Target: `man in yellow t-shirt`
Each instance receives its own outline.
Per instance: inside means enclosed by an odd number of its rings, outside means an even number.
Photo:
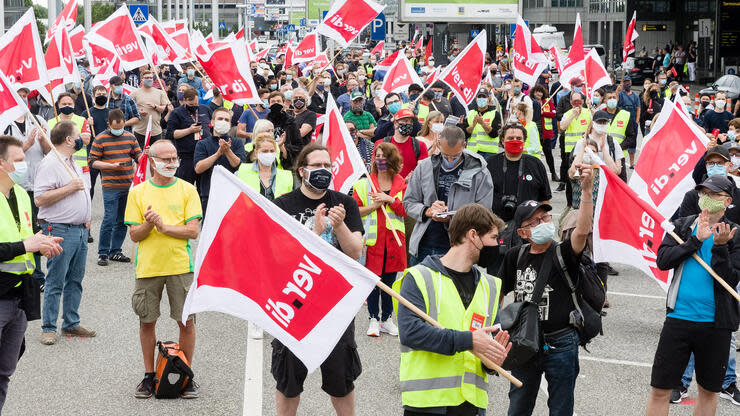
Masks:
[[[175,145],[170,140],[159,140],[152,145],[149,151],[151,179],[136,186],[129,192],[124,221],[128,226],[132,241],[139,244],[136,253],[136,281],[132,301],[133,309],[140,319],[140,336],[145,368],[145,377],[136,389],[135,398],[150,398],[154,391],[154,359],[156,339],[155,326],[160,314],[159,307],[163,290],[166,286],[170,309],[170,316],[179,324],[179,345],[191,366],[195,342],[194,316],[190,316],[185,326],[181,321],[185,298],[193,280],[193,261],[189,239],[197,239],[199,232],[199,220],[203,217],[199,196],[194,185],[173,176],[180,164]],[[181,394],[181,398],[198,398],[198,386],[190,380]]]

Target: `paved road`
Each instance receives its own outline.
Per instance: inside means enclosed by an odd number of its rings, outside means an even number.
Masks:
[[[112,263],[109,267],[96,266],[96,244],[90,244],[81,310],[82,325],[97,330],[99,336],[91,340],[61,339],[54,347],[39,344],[40,321],[30,322],[27,334],[27,349],[12,380],[4,415],[239,415],[242,411],[247,322],[219,313],[200,313],[197,322],[197,340],[194,369],[201,387],[201,397],[196,400],[138,400],[133,397],[133,391],[142,377],[143,369],[138,338],[138,321],[130,306],[134,280],[133,264]],[[664,295],[659,287],[635,269],[624,265],[616,265],[621,275],[609,279],[611,308],[604,322],[605,335],[596,339],[590,346],[590,354],[581,350],[580,375],[577,383],[575,411],[579,415],[638,415],[643,413],[649,389],[650,367],[664,317]],[[385,415],[401,414],[398,376],[399,356],[398,339],[386,336],[375,338],[365,336],[367,313],[364,307],[357,317],[357,341],[363,364],[363,373],[356,383],[357,415]],[[320,374],[309,375],[299,415],[333,415],[328,397],[320,390]],[[506,415],[508,385],[503,378],[491,378],[489,415]],[[269,373],[270,346],[267,338],[264,345],[264,367],[263,415],[274,415],[274,382]],[[159,340],[177,340],[177,325],[167,317],[161,320],[158,330]],[[102,204],[99,191],[95,196],[93,224],[95,238],[102,216]],[[546,415],[547,395],[543,389],[538,396],[535,415]],[[718,415],[738,414],[738,409],[727,401],[720,399]],[[671,405],[671,415],[690,415],[693,409],[687,405]],[[554,193],[555,213],[562,211],[565,203],[563,193]],[[162,317],[170,316],[166,301],[162,306]],[[131,255],[133,247],[127,240],[124,251]],[[691,398],[696,398],[696,387],[691,386]]]

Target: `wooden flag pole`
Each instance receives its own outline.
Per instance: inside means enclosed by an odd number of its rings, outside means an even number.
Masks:
[[[395,240],[399,247],[403,245],[399,237],[396,229],[389,216],[386,209],[385,204],[381,205],[381,209],[385,217],[386,223],[390,225],[391,230]],[[372,180],[368,175],[367,179],[370,183],[371,188],[373,193],[378,193],[378,192]]]
[[[81,84],[81,92],[87,113],[90,118],[92,118],[89,107],[88,102],[86,98],[86,93],[84,89],[84,84]],[[95,138],[96,136],[96,132],[95,132],[93,123],[89,123],[92,134],[92,136],[91,140]]]
[[[35,117],[30,111],[30,109],[27,109],[27,117],[31,117],[32,122],[34,123],[38,131],[48,143],[52,151],[64,166],[72,179],[79,178],[73,171],[70,167],[61,156],[56,148],[50,140],[43,128],[40,125]]]
[[[422,318],[433,326],[440,329],[445,329],[442,325],[410,302],[381,281],[379,279],[376,284],[379,288],[391,296],[407,308]],[[508,380],[517,387],[522,387],[522,382],[515,377],[510,373],[499,366],[486,357],[471,351],[475,356],[479,358],[486,367],[494,370]]]

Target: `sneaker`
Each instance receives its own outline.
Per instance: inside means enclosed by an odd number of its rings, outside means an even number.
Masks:
[[[131,259],[121,253],[117,253],[110,257],[110,260],[118,262],[126,263],[130,263]]]
[[[93,243],[94,242],[94,238],[93,237],[89,235],[88,238],[87,242],[89,243]]]
[[[194,399],[199,397],[199,387],[191,378],[186,386],[185,386],[179,396],[184,399]]]
[[[555,191],[556,192],[560,192],[564,191],[566,187],[564,183],[562,182],[561,181]]]
[[[100,255],[97,264],[100,266],[106,266],[109,264],[107,256],[103,255]]]
[[[154,393],[155,386],[155,382],[153,377],[145,377],[139,384],[136,389],[134,396],[141,399],[150,398]]]
[[[87,338],[96,337],[96,331],[87,329],[79,325],[75,329],[71,330],[62,330],[62,335],[65,336],[78,337]]]
[[[725,399],[729,400],[735,405],[740,406],[740,390],[738,390],[735,383],[731,383],[728,387],[720,392],[719,397]]]
[[[387,320],[380,323],[380,332],[386,333],[392,336],[398,336],[398,329],[392,320],[392,318],[388,318]]]
[[[375,337],[379,337],[380,335],[380,324],[377,319],[373,318],[371,320],[370,318],[369,326],[367,331],[367,335],[370,336]]]
[[[678,389],[674,389],[671,394],[670,397],[670,402],[676,404],[680,403],[683,399],[688,397],[688,390],[686,387],[682,386]]]
[[[54,345],[56,342],[56,334],[53,332],[42,332],[41,341],[42,345]]]

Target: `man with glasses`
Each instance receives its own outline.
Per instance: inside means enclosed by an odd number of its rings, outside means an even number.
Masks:
[[[161,120],[162,114],[170,104],[165,91],[159,89],[160,84],[154,85],[154,73],[148,69],[141,72],[141,86],[131,94],[131,97],[137,104],[140,116],[140,121],[133,126],[133,131],[141,149],[144,149],[149,118],[152,117],[150,145],[161,138],[162,133]],[[170,111],[174,108],[170,106]]]
[[[704,179],[715,176],[720,176],[727,177],[729,172],[734,169],[728,147],[729,146],[721,145],[710,148],[707,152],[703,160],[703,165],[706,169],[706,175]],[[699,197],[699,191],[695,189],[686,193],[679,209],[678,213],[678,217],[685,217],[693,215],[698,215],[701,211],[698,205]],[[740,224],[740,207],[736,204],[731,204],[725,211],[726,218],[733,223]],[[731,195],[735,201],[740,201],[740,189],[735,187]]]
[[[193,279],[193,260],[189,240],[198,238],[199,230],[199,221],[202,217],[201,203],[195,187],[186,181],[174,176],[180,163],[175,145],[170,140],[158,140],[149,149],[151,179],[136,186],[129,192],[125,212],[125,224],[129,226],[129,233],[132,241],[138,244],[136,255],[135,287],[132,298],[132,306],[140,321],[140,339],[145,370],[144,378],[135,390],[135,398],[148,398],[154,394],[154,360],[156,339],[155,326],[160,314],[160,305],[163,290],[166,285],[169,302],[170,316],[179,325],[179,344],[191,367],[195,344],[194,315],[190,316],[185,325],[181,322],[184,303]],[[191,379],[181,394],[181,398],[198,398],[198,387]]]
[[[372,138],[373,142],[376,142],[387,137],[394,135],[394,115],[403,108],[408,107],[408,104],[403,104],[400,95],[393,93],[389,93],[384,98],[385,109],[384,114],[378,119],[376,128]],[[420,123],[424,121],[417,116],[414,120],[414,128],[411,135],[415,137],[421,129]]]
[[[509,249],[505,255],[499,275],[503,282],[501,298],[511,291],[515,291],[515,301],[528,301],[539,305],[540,331],[543,335],[543,345],[531,360],[512,370],[512,374],[523,382],[522,387],[511,386],[509,393],[510,404],[508,415],[531,415],[534,409],[543,373],[547,379],[549,396],[548,404],[550,415],[573,415],[575,385],[579,371],[578,351],[579,341],[578,333],[570,323],[570,313],[575,309],[569,288],[564,280],[556,255],[561,255],[568,270],[578,270],[580,259],[593,223],[593,172],[590,165],[580,164],[580,179],[583,197],[578,215],[576,227],[569,238],[560,243],[555,242],[556,226],[553,222],[550,205],[531,200],[523,202],[516,208],[514,219],[517,235],[528,244]]]
[[[417,221],[409,240],[410,265],[416,265],[428,256],[438,254],[443,255],[451,248],[448,233],[448,225],[455,210],[464,205],[475,202],[487,207],[491,206],[493,195],[493,186],[491,176],[482,157],[476,153],[465,150],[466,143],[464,131],[456,126],[446,126],[440,135],[441,152],[421,161],[411,175],[403,203],[409,217]]]
[[[568,178],[567,171],[572,152],[577,143],[586,133],[591,122],[591,112],[584,108],[584,95],[574,90],[570,95],[570,99],[571,109],[564,113],[559,123],[559,127],[563,134],[564,139],[561,143],[562,147],[561,155],[563,158],[561,162],[561,178]],[[572,206],[572,185],[567,179],[565,188],[567,204],[568,208]],[[566,166],[564,170],[562,166]]]

